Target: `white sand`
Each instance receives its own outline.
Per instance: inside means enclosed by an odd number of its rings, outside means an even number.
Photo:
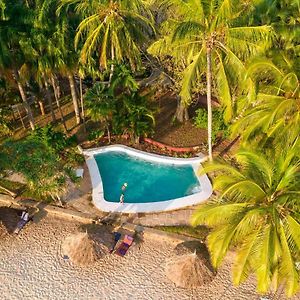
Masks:
[[[232,300],[251,299],[259,299],[252,281],[239,287],[233,287],[230,281],[230,274],[228,264],[225,264],[211,284],[195,290],[187,290],[178,288],[165,277],[164,272],[165,259],[176,245],[148,238],[139,250],[137,246],[131,248],[124,258],[114,255],[107,255],[91,267],[84,268],[75,266],[69,261],[64,261],[61,256],[61,242],[67,235],[76,231],[78,224],[46,217],[36,224],[32,223],[21,232],[19,236],[6,236],[0,240],[0,299],[97,299],[101,300],[110,299],[164,299],[180,300],[189,299],[228,299]],[[284,295],[277,295],[275,299],[284,299]]]

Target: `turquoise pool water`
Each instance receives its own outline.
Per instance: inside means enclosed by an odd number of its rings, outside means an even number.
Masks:
[[[201,191],[200,185],[191,165],[182,165],[162,164],[141,159],[127,154],[123,152],[115,151],[110,151],[95,155],[94,157],[98,166],[103,184],[104,194],[105,200],[111,202],[119,202],[121,192],[121,188],[124,183],[128,183],[125,193],[124,203],[142,203],[164,201],[184,197]]]

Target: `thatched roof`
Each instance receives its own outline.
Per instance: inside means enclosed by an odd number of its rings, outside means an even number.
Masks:
[[[167,277],[177,285],[177,286],[187,288],[193,288],[198,287],[204,284],[211,282],[216,274],[211,265],[209,258],[209,254],[205,244],[195,241],[190,242],[185,242],[178,245],[175,249],[175,255],[167,261],[165,270]]]
[[[7,234],[12,233],[15,229],[17,224],[20,219],[20,216],[22,211],[8,207],[0,207],[0,237]]]
[[[68,236],[63,243],[62,246],[63,255],[65,255],[70,258],[70,260],[79,265],[88,265],[96,261],[100,254],[99,251],[97,254],[96,248],[94,242],[90,239],[88,234],[80,232],[75,234]]]

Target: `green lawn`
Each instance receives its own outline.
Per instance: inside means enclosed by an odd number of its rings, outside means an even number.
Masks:
[[[191,227],[193,226],[156,226],[155,229],[157,229],[168,232],[173,233],[184,235],[190,237],[196,238],[198,239],[205,240],[209,232],[209,230],[207,227],[203,226]]]

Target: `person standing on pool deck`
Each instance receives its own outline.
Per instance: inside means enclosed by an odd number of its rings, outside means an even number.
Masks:
[[[124,193],[128,185],[126,182],[122,185],[121,189],[122,191],[120,198],[120,204],[124,204],[124,197],[125,197]]]
[[[120,204],[124,204],[124,195],[125,194],[121,193],[120,200]]]

